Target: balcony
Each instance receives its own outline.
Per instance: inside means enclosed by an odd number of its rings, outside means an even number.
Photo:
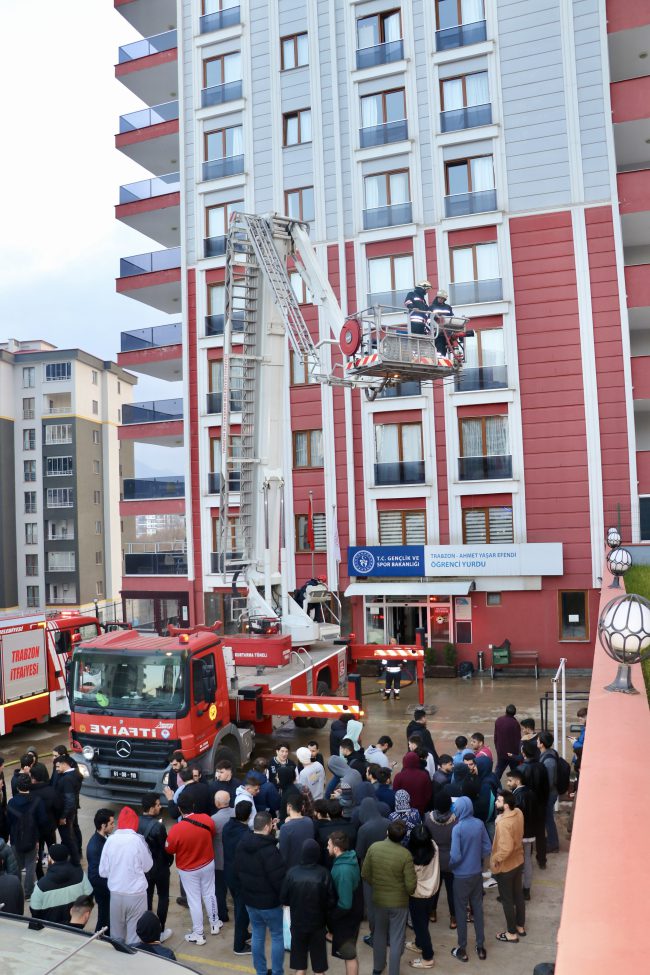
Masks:
[[[167,313],[172,313],[179,310],[181,295],[181,251],[179,246],[163,250],[130,256],[120,260],[120,275],[116,283],[117,291]]]
[[[208,392],[206,398],[206,410],[207,414],[213,415],[222,413],[223,403],[223,392]],[[230,396],[230,406],[231,412],[241,412],[242,406],[242,389],[231,389]]]
[[[436,31],[436,50],[440,52],[481,42],[486,40],[486,22],[483,20],[472,23],[463,24],[441,30]]]
[[[171,324],[121,332],[121,353],[178,345],[182,343],[182,322]]]
[[[144,575],[148,576],[169,575],[186,576],[188,571],[187,556],[186,552],[165,552],[151,553],[142,552],[140,553],[124,554],[124,575]]]
[[[205,316],[205,332],[206,336],[221,336],[224,334],[225,322],[225,314],[213,314]],[[231,328],[233,332],[243,332],[245,328],[244,311],[233,311]]]
[[[183,400],[179,398],[165,400],[151,401],[139,403],[125,403],[122,408],[122,425],[165,422],[183,419]]]
[[[374,470],[375,486],[388,486],[425,483],[425,464],[423,460],[417,461],[407,461],[387,463],[375,463]]]
[[[408,121],[404,120],[393,121],[373,126],[364,127],[359,130],[360,148],[368,148],[403,141],[408,139]]]
[[[74,553],[70,553],[70,557],[62,558],[58,556],[68,555],[68,553],[49,553],[49,555],[46,572],[63,572],[74,573],[76,570],[76,562]]]
[[[410,223],[412,219],[412,204],[408,202],[388,206],[365,209],[363,212],[363,226],[365,230],[372,230],[384,227],[388,227],[406,224]]]
[[[503,365],[472,368],[463,368],[460,373],[455,376],[455,392],[471,392],[495,389],[503,389],[508,387],[507,374],[507,367]]]
[[[456,194],[445,197],[445,216],[449,218],[493,211],[497,209],[496,194],[496,188],[488,190]]]
[[[154,35],[176,27],[176,0],[114,0],[115,10],[143,36]]]
[[[356,65],[357,69],[363,69],[394,62],[402,60],[404,56],[403,45],[403,39],[391,41],[370,47],[356,50]]]
[[[244,173],[244,155],[236,155],[234,156],[227,156],[220,159],[205,161],[202,166],[202,177],[204,181],[220,179]]]
[[[421,384],[419,380],[413,380],[399,383],[393,386],[387,386],[378,394],[378,398],[382,399],[397,398],[408,396],[421,395]]]
[[[178,97],[178,71],[177,34],[176,29],[157,34],[120,47],[118,54],[118,63],[115,67],[115,78],[147,104],[153,104]]]
[[[179,104],[177,100],[167,102],[120,116],[119,131],[115,138],[116,148],[147,170],[157,176],[173,172],[178,169],[179,153]]]
[[[492,114],[491,103],[482,105],[468,106],[463,108],[441,112],[440,116],[441,132],[444,133],[472,128],[484,125],[492,124]]]
[[[77,603],[76,594],[55,595],[50,595],[47,600],[47,605],[74,605]]]
[[[70,393],[55,395],[45,396],[42,410],[43,416],[69,415],[72,411],[72,398]]]
[[[462,305],[497,301],[502,300],[502,280],[498,278],[468,282],[451,283],[449,287],[450,293],[450,300],[453,305]]]
[[[203,34],[218,31],[227,27],[236,25],[240,23],[240,6],[232,6],[217,12],[206,14],[200,17],[199,26],[200,33]]]
[[[221,474],[218,472],[210,472],[208,475],[208,494],[219,494],[221,487]],[[241,471],[234,470],[229,473],[228,480],[228,488],[229,492],[239,492],[241,487]]]
[[[162,500],[172,498],[185,498],[185,484],[183,476],[171,477],[131,478],[123,480],[123,501]]]
[[[459,457],[459,481],[470,481],[512,478],[512,455],[489,455],[491,456],[465,457]]]
[[[120,187],[119,202],[115,209],[116,219],[166,247],[172,247],[180,243],[180,181],[179,172],[139,181]]]
[[[133,330],[121,333],[121,350],[117,357],[118,364],[125,368],[150,376],[168,381],[177,381],[182,378],[182,322],[176,322],[171,324]]]
[[[219,105],[242,98],[242,79],[237,80],[203,89],[201,92],[201,108]]]
[[[135,182],[121,186],[119,194],[119,204],[122,205],[147,200],[166,195],[180,192],[180,172],[176,172]]]
[[[404,311],[404,301],[409,289],[400,290],[377,293],[369,293],[367,297],[368,307],[372,307],[378,305],[387,306],[391,308],[399,309],[400,311]]]
[[[204,258],[211,258],[225,255],[227,242],[227,236],[223,235],[221,236],[210,237],[204,239]]]
[[[179,103],[177,99],[148,108],[142,109],[120,116],[119,123],[119,133],[123,134],[141,130],[179,119]]]
[[[62,522],[60,523],[49,521],[47,525],[47,533],[45,537],[47,542],[66,542],[75,540],[74,522]]]

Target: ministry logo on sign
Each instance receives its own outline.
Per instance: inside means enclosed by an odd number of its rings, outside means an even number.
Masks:
[[[352,565],[357,574],[362,575],[369,575],[373,570],[375,566],[375,558],[372,553],[367,550],[362,549],[354,553],[352,560]]]

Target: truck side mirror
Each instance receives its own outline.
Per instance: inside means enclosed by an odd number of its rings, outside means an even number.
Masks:
[[[66,658],[65,663],[65,683],[66,693],[69,701],[73,700],[72,699],[72,690],[71,683],[72,671],[71,662],[70,658]]]

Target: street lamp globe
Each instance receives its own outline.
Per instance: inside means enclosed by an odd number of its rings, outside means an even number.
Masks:
[[[606,690],[632,694],[638,693],[631,683],[630,666],[650,656],[650,602],[635,594],[623,594],[616,597],[605,606],[599,620],[598,627],[599,640],[606,653],[620,665],[614,682],[606,686]]]
[[[619,530],[615,527],[610,527],[607,532],[607,543],[610,548],[614,549],[621,545],[621,536]]]
[[[632,557],[630,551],[621,547],[611,549],[607,556],[607,565],[615,580],[611,583],[609,588],[620,588],[620,577],[625,574],[632,564]]]

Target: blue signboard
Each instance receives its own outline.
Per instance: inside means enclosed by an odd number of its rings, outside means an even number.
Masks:
[[[348,576],[366,577],[377,576],[423,576],[425,571],[424,546],[372,546],[368,547],[348,547]]]

